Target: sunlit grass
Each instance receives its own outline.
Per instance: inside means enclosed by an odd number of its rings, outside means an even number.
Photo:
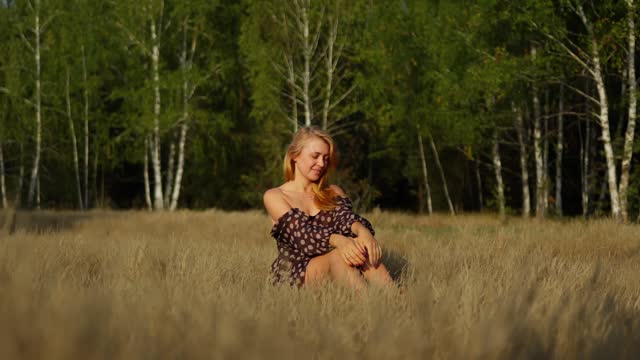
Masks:
[[[268,268],[277,253],[274,240],[269,238],[270,220],[261,212],[225,212],[212,210],[204,212],[183,211],[172,214],[150,214],[142,212],[91,212],[87,215],[53,212],[18,216],[17,233],[0,238],[0,352],[2,359],[173,358],[382,358],[485,358],[489,359],[544,358],[571,359],[640,358],[640,227],[605,221],[535,222],[512,218],[504,223],[489,215],[424,217],[383,212],[366,214],[376,228],[386,254],[385,258],[402,291],[388,293],[374,288],[358,295],[329,283],[317,289],[295,289],[270,285]]]

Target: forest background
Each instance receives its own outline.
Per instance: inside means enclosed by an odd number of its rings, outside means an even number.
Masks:
[[[423,212],[466,212],[487,210],[531,216],[607,216],[626,221],[638,219],[640,207],[640,180],[635,133],[637,86],[635,43],[637,10],[633,1],[519,0],[434,1],[426,0],[146,0],[142,1],[36,0],[0,0],[0,188],[3,207],[48,208],[144,208],[159,210],[195,208],[247,209],[260,207],[263,191],[282,182],[281,159],[294,131],[300,126],[317,125],[333,133],[340,150],[341,163],[334,177],[362,211],[376,207]]]

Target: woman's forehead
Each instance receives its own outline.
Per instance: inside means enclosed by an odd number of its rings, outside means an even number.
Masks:
[[[307,150],[312,153],[315,153],[328,154],[330,149],[329,150],[329,146],[323,139],[316,137],[313,138],[308,140],[304,147]]]

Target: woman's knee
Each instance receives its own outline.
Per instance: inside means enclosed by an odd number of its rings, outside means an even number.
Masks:
[[[328,255],[329,255],[329,263],[332,268],[338,267],[343,268],[350,267],[350,265],[346,263],[339,251],[337,249],[333,249]]]

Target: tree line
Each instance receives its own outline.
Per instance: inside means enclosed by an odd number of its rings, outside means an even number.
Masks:
[[[640,181],[635,134],[637,110],[636,40],[637,10],[633,0],[598,2],[574,0],[476,0],[472,1],[404,0],[187,0],[99,1],[77,0],[3,0],[0,4],[0,189],[3,207],[87,209],[101,207],[173,210],[179,207],[240,209],[260,206],[262,191],[281,182],[281,160],[291,135],[299,126],[318,125],[333,134],[340,148],[341,164],[335,177],[362,210],[377,206],[430,213],[492,210],[526,216],[609,216],[624,221],[635,220],[640,209]]]

